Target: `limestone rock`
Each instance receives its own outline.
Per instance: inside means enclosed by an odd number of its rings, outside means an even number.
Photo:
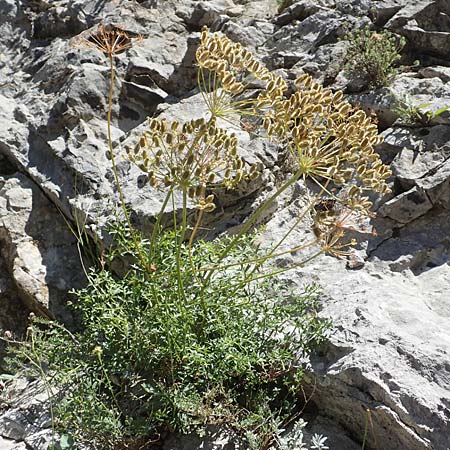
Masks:
[[[443,165],[439,167],[437,171],[426,178],[417,182],[417,185],[423,189],[427,190],[430,199],[433,203],[442,207],[448,210],[450,209],[450,159],[447,159]]]
[[[407,223],[423,215],[434,206],[424,191],[415,187],[397,196],[391,200],[385,203],[379,208],[378,212],[380,215],[389,217],[399,223]]]
[[[347,96],[348,100],[353,104],[358,105],[366,111],[366,113],[372,113],[376,115],[380,128],[385,129],[391,127],[392,125],[398,117],[394,110],[396,103],[391,91],[386,88],[380,88],[373,91],[355,94],[352,93]],[[344,89],[351,81],[345,78],[343,79],[338,77],[334,86]],[[357,90],[364,85],[365,81],[361,80]]]
[[[266,27],[266,31],[264,28],[260,29],[260,25],[251,21],[249,23],[241,25],[231,21],[227,21],[221,28],[221,31],[228,37],[234,41],[239,42],[243,45],[254,51],[257,48],[263,45],[271,35],[271,27]]]
[[[216,0],[205,2],[206,1],[195,2],[189,10],[184,18],[185,21],[188,25],[200,28],[205,25],[209,27],[214,24],[221,15],[236,16],[241,15],[244,9],[243,6],[236,6],[232,0]]]
[[[316,13],[321,10],[324,10],[324,6],[321,6],[319,3],[306,0],[304,1],[296,2],[292,5],[282,11],[282,13],[274,18],[273,21],[277,26],[283,26],[288,24],[295,20],[301,21]]]
[[[386,27],[391,30],[405,36],[408,40],[419,51],[430,54],[434,54],[444,59],[448,59],[450,50],[450,10],[447,2],[440,0],[421,0],[407,5],[401,9],[387,22]]]
[[[373,10],[373,14],[375,22],[378,26],[384,26],[388,20],[392,18],[396,13],[404,7],[412,4],[416,3],[416,0],[382,0],[372,3],[371,7]]]
[[[0,449],[11,450],[21,450],[25,448],[35,450],[46,450],[54,438],[58,440],[57,434],[52,432],[49,410],[49,394],[41,381],[29,381],[23,378],[18,378],[9,382],[1,394],[1,399],[3,407],[8,406],[8,411],[0,416]]]
[[[445,124],[450,125],[450,112],[446,110],[435,116],[431,114],[450,106],[450,86],[438,77],[428,77],[422,78],[414,74],[402,74],[395,79],[389,88],[380,88],[372,91],[355,94],[350,94],[348,97],[352,103],[358,104],[368,112],[372,112],[376,114],[381,128],[384,129],[391,127],[398,118],[400,124],[413,127],[423,127],[433,125]],[[407,117],[399,117],[398,108],[408,106],[411,108],[417,107],[424,115],[427,111],[431,113],[430,119],[422,122],[418,120],[412,120]]]
[[[338,37],[344,35],[344,24],[348,18],[335,10],[322,8],[315,13],[298,22],[292,22],[282,27],[271,36],[266,45],[271,52],[276,51],[291,51],[295,48],[297,52],[308,53],[312,53],[321,45],[336,42]],[[353,18],[349,20],[356,21]]]
[[[450,89],[449,84],[437,77],[429,78],[418,78],[406,76],[401,76],[396,79],[391,88],[394,95],[398,100],[406,99],[411,106],[418,106],[423,111],[435,112],[443,108],[450,107]],[[450,112],[445,111],[429,121],[431,125],[442,124],[450,125]]]
[[[379,210],[393,218],[392,214],[396,214],[396,219],[403,223],[407,216],[400,219],[401,215],[407,213],[410,218],[414,218],[434,206],[450,209],[450,173],[449,168],[450,148],[448,144],[450,136],[450,127],[440,125],[427,129],[427,134],[420,130],[416,131],[406,130],[386,130],[385,135],[386,140],[382,148],[390,147],[391,151],[396,148],[398,153],[393,160],[392,167],[394,173],[403,188],[409,191],[391,200]],[[387,213],[388,208],[391,212]],[[399,209],[395,210],[397,205]],[[412,199],[413,203],[409,203]]]
[[[338,83],[336,79],[342,69],[342,67],[346,52],[346,43],[342,41],[339,42],[321,45],[313,55],[305,54],[299,54],[296,56],[288,52],[273,54],[274,59],[280,58],[279,66],[288,68],[293,67],[289,72],[291,78],[296,79],[301,73],[308,73],[316,80],[326,86],[328,85],[332,88],[339,88]]]
[[[271,0],[234,0],[234,4],[241,5],[244,7],[241,18],[251,17],[259,21],[269,20],[277,14],[278,6],[276,2],[275,3]]]
[[[113,212],[107,200],[114,196],[117,200],[117,191],[107,148],[105,119],[109,81],[109,70],[101,55],[92,50],[72,49],[68,40],[55,39],[50,45],[42,49],[45,58],[33,79],[37,86],[24,95],[13,92],[1,102],[0,116],[8,126],[4,131],[0,128],[0,143],[3,153],[19,168],[29,174],[70,220],[80,220],[83,224],[96,223],[101,229],[105,218]],[[193,60],[198,38],[189,35],[175,11],[168,8],[149,8],[124,2],[122,27],[135,33],[143,32],[141,23],[148,19],[148,27],[144,34],[147,38],[124,55],[120,55],[116,60],[117,75],[116,79],[112,131],[119,170],[127,205],[134,209],[132,216],[136,224],[145,227],[153,220],[157,203],[152,200],[159,195],[138,181],[141,174],[126,162],[121,141],[131,142],[127,134],[145,121],[146,116],[155,113],[159,105],[167,101],[167,107],[175,99],[168,94],[176,91],[177,95],[192,87],[197,78]],[[101,13],[106,19],[112,16],[113,7],[105,5]],[[247,193],[244,186],[241,195],[245,197],[255,191],[254,183]],[[46,95],[38,95],[39,89],[44,91]],[[204,107],[199,102],[198,111]]]
[[[300,284],[316,279],[323,286],[325,298],[321,315],[332,318],[334,325],[329,344],[312,361],[313,370],[308,377],[313,395],[310,401],[316,406],[320,417],[324,416],[345,429],[354,440],[361,443],[369,416],[374,428],[368,430],[368,448],[410,449],[447,450],[450,423],[448,419],[450,394],[448,390],[448,374],[447,367],[449,343],[446,330],[450,309],[448,293],[450,286],[450,270],[447,263],[450,250],[448,212],[437,212],[425,215],[403,227],[399,225],[394,237],[388,238],[371,251],[369,259],[359,271],[347,271],[343,262],[327,256],[319,258],[304,268],[286,274],[286,278]],[[330,432],[330,444],[332,449],[335,433]],[[300,241],[293,237],[291,246]],[[275,227],[276,233],[280,234],[280,227]],[[283,229],[287,229],[289,222],[285,222]],[[310,425],[314,425],[314,418],[310,418]],[[291,264],[299,260],[294,257]]]
[[[426,67],[419,69],[419,73],[422,77],[427,78],[432,78],[437,77],[441,79],[444,83],[450,81],[450,69],[449,67],[439,66],[434,66],[429,67]]]
[[[0,438],[0,450],[26,450],[26,445],[24,442],[18,443],[16,441],[8,439]]]
[[[52,205],[35,184],[21,174],[0,178],[0,197],[6,201],[0,209],[0,238],[2,242],[2,258],[18,296],[26,306],[25,311],[32,311],[52,318],[56,317],[66,321],[71,319],[66,307],[67,292],[75,286],[81,287],[85,280],[75,237],[56,208]],[[21,302],[17,300],[17,311],[23,309]],[[47,233],[50,228],[53,233]]]

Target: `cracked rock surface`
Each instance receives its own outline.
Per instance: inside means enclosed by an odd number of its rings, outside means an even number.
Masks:
[[[366,450],[450,450],[450,112],[446,111],[424,124],[403,124],[395,110],[397,97],[435,112],[450,105],[450,5],[448,0],[303,0],[286,2],[287,7],[278,12],[275,0],[113,0],[0,0],[0,328],[22,334],[27,325],[27,315],[32,311],[68,322],[72,319],[65,305],[68,290],[79,287],[85,282],[76,242],[65,221],[101,228],[118,200],[106,143],[106,111],[110,72],[102,54],[74,46],[76,36],[102,22],[119,25],[129,32],[144,35],[144,41],[117,57],[112,131],[125,198],[135,225],[148,231],[164,195],[150,187],[140,172],[123,158],[125,145],[131,145],[145,126],[146,116],[160,115],[181,120],[204,115],[204,107],[197,91],[194,55],[201,27],[206,25],[247,46],[272,69],[291,80],[305,72],[331,88],[344,89],[350,100],[377,115],[384,140],[378,150],[393,172],[391,195],[377,201],[376,236],[365,236],[359,247],[357,264],[323,256],[304,268],[291,271],[285,277],[295,286],[316,280],[324,289],[322,316],[332,318],[334,327],[328,343],[313,360],[306,388],[314,393],[306,409],[311,431],[326,434],[331,450],[359,450],[367,428]],[[403,63],[409,66],[388,87],[367,92],[343,71],[346,43],[341,40],[347,27],[360,27],[367,24],[388,29],[407,38]],[[48,443],[48,417],[36,412],[43,403],[42,390],[18,380],[6,383],[0,425],[0,450],[44,449]],[[244,133],[239,136],[241,156],[250,164],[260,160],[264,166],[264,178],[219,197],[220,206],[207,224],[218,232],[238,225],[272,188],[282,169],[277,147]],[[264,239],[270,243],[297,218],[296,200],[303,198],[303,187],[298,185],[268,213]],[[166,444],[167,448],[231,448],[226,439],[210,444],[175,438]],[[307,232],[293,233],[285,246],[296,247]],[[298,262],[298,255],[288,254],[275,263],[281,266]]]
[[[3,206],[0,210],[0,239],[2,243],[2,258],[19,297],[23,303],[23,309],[35,312],[53,319],[57,317],[67,323],[70,319],[70,314],[65,306],[67,299],[67,292],[75,287],[81,287],[86,279],[80,262],[75,238],[57,209],[43,194],[36,184],[22,174],[17,173],[12,175],[0,177],[0,197]]]

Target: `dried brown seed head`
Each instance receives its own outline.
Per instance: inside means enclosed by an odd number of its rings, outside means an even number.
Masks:
[[[131,47],[134,43],[134,41],[141,41],[144,37],[140,35],[133,36],[118,26],[101,24],[93,31],[84,32],[74,40],[74,45],[95,49],[103,53],[108,56],[114,56],[123,52]]]

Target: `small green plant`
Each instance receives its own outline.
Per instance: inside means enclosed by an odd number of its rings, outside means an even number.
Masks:
[[[398,72],[396,67],[396,63],[401,57],[400,53],[406,42],[404,37],[398,37],[387,31],[383,31],[379,32],[373,31],[368,27],[350,32],[345,35],[344,40],[348,41],[348,47],[346,59],[345,69],[348,73],[362,77],[366,82],[369,87],[379,87],[389,85]]]
[[[304,429],[307,423],[300,418],[293,426],[291,431],[287,435],[278,437],[278,445],[280,450],[293,450],[297,448],[307,450],[306,445],[307,445],[304,441]],[[311,439],[311,444],[309,447],[310,450],[327,450],[330,448],[325,445],[327,438],[321,436],[317,434],[314,434]]]
[[[53,396],[54,423],[65,438],[55,448],[86,443],[96,449],[142,449],[164,430],[203,433],[210,424],[231,429],[258,450],[289,445],[280,438],[281,429],[297,414],[296,398],[301,391],[303,362],[322,339],[328,323],[315,317],[317,289],[307,286],[302,294],[293,295],[273,276],[302,265],[323,252],[338,257],[345,256],[352,242],[346,238],[347,218],[370,215],[369,192],[389,193],[386,179],[392,174],[372,148],[381,141],[376,126],[364,112],[351,106],[340,93],[325,89],[306,74],[296,81],[294,92],[288,95],[288,82],[259,63],[247,49],[223,36],[209,34],[204,28],[197,53],[199,87],[208,112],[207,117],[195,118],[183,123],[153,117],[135,145],[122,153],[146,174],[151,186],[167,193],[150,235],[144,236],[132,227],[115,160],[115,151],[111,137],[111,112],[115,71],[114,59],[131,45],[133,39],[122,29],[100,26],[94,34],[82,37],[81,42],[104,53],[109,59],[110,77],[108,116],[108,145],[124,219],[112,221],[110,232],[116,244],[101,258],[99,268],[88,273],[88,288],[74,293],[77,299],[73,306],[81,318],[81,329],[73,333],[57,323],[33,318],[25,342],[14,342],[11,350],[17,362],[28,361],[36,376],[43,377]],[[270,140],[287,150],[290,171],[232,237],[222,236],[208,243],[198,238],[203,216],[215,210],[217,193],[224,189],[234,189],[261,176],[259,165],[248,165],[239,155],[239,141],[233,128]],[[305,197],[305,206],[291,227],[270,247],[261,248],[254,238],[254,227],[263,214],[289,187],[306,178],[317,187],[316,192]],[[294,248],[281,248],[295,228],[304,222],[314,223],[314,236]],[[274,269],[267,261],[293,251],[302,255],[293,266]],[[257,81],[261,89],[250,97],[241,95]],[[340,208],[319,208],[322,202],[330,202]],[[326,449],[319,437],[311,448]],[[176,198],[181,197],[181,211],[177,213]],[[114,272],[121,262],[123,271]],[[195,217],[190,223],[188,212]]]
[[[317,434],[313,435],[310,440],[310,446],[305,440],[304,433],[304,429],[307,424],[303,419],[299,418],[288,432],[283,428],[283,423],[277,423],[272,417],[272,421],[268,421],[270,426],[272,427],[273,443],[269,450],[279,449],[277,450],[295,450],[299,449],[308,450],[329,450],[329,446],[325,445],[327,438]],[[261,438],[253,433],[248,431],[247,436],[247,442],[248,440],[250,450],[257,450],[261,448]]]
[[[411,126],[429,126],[433,119],[434,119],[450,109],[450,106],[443,107],[435,111],[427,110],[431,103],[423,103],[415,105],[409,96],[405,95],[404,97],[399,97],[393,96],[396,103],[395,109],[394,107],[392,111],[398,115],[400,123]]]

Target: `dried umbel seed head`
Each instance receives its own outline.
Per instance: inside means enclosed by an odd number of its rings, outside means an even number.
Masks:
[[[280,99],[274,103],[272,110],[268,112],[263,121],[263,125],[269,137],[286,145],[290,150],[297,169],[301,171],[304,177],[309,177],[321,187],[331,184],[340,186],[354,184],[355,188],[349,194],[350,204],[359,209],[368,209],[372,204],[360,195],[363,191],[390,192],[385,180],[391,176],[391,172],[387,166],[383,165],[378,154],[376,154],[373,147],[381,142],[376,125],[372,121],[362,110],[356,109],[344,100],[341,92],[333,93],[312,80],[309,75],[303,75],[295,82],[298,90],[287,99]]]
[[[340,230],[333,230],[325,234],[322,234],[319,239],[319,242],[324,252],[330,255],[335,257],[340,258],[351,255],[351,247],[355,246],[357,243],[355,239],[347,240],[345,238],[346,235],[344,231]]]
[[[134,42],[132,41],[140,41],[144,38],[141,35],[133,36],[118,26],[100,24],[95,30],[85,32],[78,36],[74,41],[74,45],[92,48],[101,52],[108,56],[113,56],[123,52],[132,46]]]
[[[207,189],[222,185],[229,189],[234,188],[243,180],[257,177],[259,172],[257,166],[247,167],[238,154],[237,148],[238,144],[236,136],[217,126],[215,120],[194,119],[180,126],[178,122],[169,124],[163,119],[150,119],[148,128],[141,137],[133,149],[127,148],[128,158],[148,174],[150,185],[157,187],[165,187],[185,190],[189,197],[197,201],[197,207],[206,211],[211,211],[214,206],[214,196],[206,196]]]
[[[348,232],[375,236],[376,232],[369,220],[376,215],[368,211],[371,205],[367,197],[359,197],[361,190],[358,186],[344,187],[337,195],[330,196],[326,198],[321,198],[314,206],[313,210],[314,214],[313,219],[314,221],[313,230],[320,244],[325,252],[331,255],[338,257],[346,256],[351,254],[349,247],[356,245],[356,240],[352,240],[344,239]]]
[[[338,213],[332,209],[329,210],[322,211],[316,211],[314,219],[313,230],[319,244],[322,248],[324,252],[332,256],[339,257],[350,255],[349,247],[356,245],[356,240],[344,240],[347,230],[339,225]]]
[[[262,107],[267,108],[276,99],[282,97],[287,88],[287,83],[279,76],[271,72],[262,64],[255,59],[251,53],[240,44],[232,41],[225,36],[214,35],[208,34],[208,30],[205,26],[202,31],[200,45],[196,53],[197,62],[199,66],[199,84],[207,105],[213,115],[222,117],[229,116],[234,113],[243,114],[253,114]],[[265,86],[257,99],[235,100],[236,96],[242,94],[249,84],[256,79]],[[208,95],[209,91],[213,93]]]

